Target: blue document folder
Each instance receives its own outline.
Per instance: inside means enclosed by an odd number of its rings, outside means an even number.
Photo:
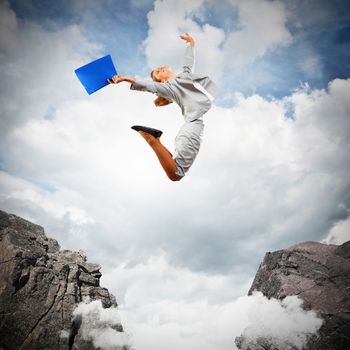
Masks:
[[[76,75],[86,90],[89,95],[109,84],[107,80],[111,78],[112,76],[117,75],[117,72],[110,55],[106,55],[75,70]]]

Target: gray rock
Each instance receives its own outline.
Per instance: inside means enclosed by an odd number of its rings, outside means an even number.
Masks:
[[[83,272],[80,272],[78,279],[80,282],[88,284],[94,286],[99,286],[99,279],[94,277],[91,275],[87,273],[82,271]]]
[[[17,349],[84,349],[95,349],[92,343],[83,339],[79,331],[79,320],[72,321],[72,312],[85,296],[93,300],[99,299],[105,308],[117,306],[115,297],[109,293],[107,289],[100,287],[99,282],[101,275],[99,265],[86,262],[86,257],[83,252],[61,251],[58,243],[55,239],[47,238],[42,227],[0,210],[0,349],[8,350]],[[66,337],[59,336],[63,330],[69,331]],[[122,325],[117,325],[116,330],[123,332]]]
[[[235,342],[237,346],[239,349],[250,350],[283,350],[278,348],[278,347],[274,345],[272,340],[266,338],[262,338],[260,337],[253,342],[252,341],[247,339],[243,336],[241,336],[236,338]],[[289,345],[288,350],[298,350],[294,347],[290,347]],[[287,349],[282,349],[285,350]]]
[[[316,242],[306,242],[295,245],[287,249],[266,254],[259,268],[248,294],[250,295],[256,290],[261,292],[267,297],[281,299],[291,295],[297,295],[302,299],[306,310],[313,309],[323,318],[324,322],[317,335],[309,339],[305,350],[345,350],[350,349],[350,241],[340,246],[323,244]],[[239,349],[261,350],[259,349],[272,350],[276,348],[268,339],[259,339],[254,343],[249,342],[244,336],[236,337],[235,343]]]

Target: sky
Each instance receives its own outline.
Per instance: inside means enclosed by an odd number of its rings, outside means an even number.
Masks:
[[[250,320],[242,321],[248,307],[261,299],[245,299],[257,269],[266,252],[278,250],[303,241],[318,241],[336,245],[350,239],[350,79],[350,12],[346,1],[189,0],[67,1],[15,1],[0,1],[0,208],[44,226],[48,236],[56,238],[63,249],[84,250],[90,262],[102,264],[102,283],[116,296],[123,325],[136,350],[179,349],[234,349],[233,339],[241,333]],[[220,94],[205,117],[204,138],[198,157],[186,177],[178,182],[171,182],[165,176],[155,156],[145,143],[130,127],[135,124],[151,126],[163,130],[162,142],[173,152],[176,133],[183,123],[180,109],[175,104],[155,110],[152,94],[129,90],[128,83],[109,86],[88,97],[74,74],[75,69],[106,54],[111,54],[119,74],[148,79],[150,70],[159,65],[169,65],[179,72],[185,46],[179,35],[188,31],[196,40],[196,72],[208,74],[220,87]]]

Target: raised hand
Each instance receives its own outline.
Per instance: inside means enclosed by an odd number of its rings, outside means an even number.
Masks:
[[[182,35],[180,35],[180,38],[184,40],[188,43],[193,47],[194,47],[195,43],[194,39],[187,33],[186,33]]]

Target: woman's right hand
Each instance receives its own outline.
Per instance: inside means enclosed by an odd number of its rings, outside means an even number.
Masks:
[[[123,76],[116,75],[114,76],[110,79],[107,79],[107,81],[111,84],[117,84],[123,81],[125,81],[125,77]]]
[[[132,77],[126,76],[122,76],[116,75],[111,78],[106,80],[111,84],[117,84],[124,81],[129,82],[131,84],[135,83],[136,81],[136,79]]]

